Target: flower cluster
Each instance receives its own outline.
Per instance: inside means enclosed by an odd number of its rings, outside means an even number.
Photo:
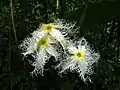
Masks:
[[[45,24],[41,24],[37,30],[32,33],[31,32],[31,37],[27,37],[20,45],[20,47],[22,50],[23,52],[21,53],[25,56],[29,54],[29,55],[33,55],[33,56],[35,60],[36,61],[32,62],[30,61],[32,66],[36,67],[35,68],[32,73],[33,74],[39,74],[43,75],[44,67],[47,59],[48,61],[50,57],[53,56],[55,57],[55,59],[60,61],[60,64],[56,67],[61,68],[61,71],[58,73],[62,73],[66,71],[67,70],[73,71],[77,71],[83,80],[86,81],[85,75],[91,75],[92,73],[92,68],[93,64],[97,62],[99,58],[100,57],[98,53],[96,53],[92,50],[91,49],[88,44],[85,38],[81,38],[81,40],[76,42],[74,45],[72,41],[71,43],[66,36],[69,34],[71,34],[71,30],[74,31],[73,28],[76,25],[71,23],[66,23],[62,20],[57,19],[59,20],[54,20],[54,22],[53,23]],[[64,52],[59,53],[57,49],[59,48],[55,48],[59,45],[59,43]],[[61,59],[57,58],[59,57],[61,53],[66,55],[65,56],[65,57]]]
[[[63,48],[64,49],[65,49],[67,45],[66,42],[67,40],[64,38],[66,34],[65,33],[64,31],[64,36],[60,31],[60,30],[65,31],[64,29],[68,30],[67,29],[71,27],[68,24],[64,25],[58,20],[57,20],[53,23],[45,24],[41,24],[38,29],[31,34],[32,37],[27,37],[22,43],[21,45],[20,43],[20,48],[21,48],[23,52],[22,54],[25,56],[29,54],[35,53],[34,56],[35,54],[34,59],[35,57],[35,62],[32,63],[33,66],[35,66],[35,68],[33,72],[31,73],[40,73],[41,75],[43,74],[44,66],[46,62],[46,60],[48,60],[50,56],[54,56],[56,60],[57,58],[59,55],[59,54],[56,50],[56,48],[54,48],[54,45],[57,45],[59,42]]]

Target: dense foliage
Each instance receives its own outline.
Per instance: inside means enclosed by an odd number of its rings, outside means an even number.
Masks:
[[[0,89],[3,90],[119,90],[120,88],[120,55],[119,57],[120,51],[120,11],[119,13],[120,6],[120,2],[116,0],[60,0],[13,0],[12,4],[13,9],[12,10],[14,17],[14,24],[15,28],[14,30],[11,13],[10,0],[0,0],[0,23],[1,21],[0,28]],[[69,72],[65,74],[61,78],[57,73],[57,69],[56,71],[53,67],[59,62],[55,62],[53,58],[45,65],[46,71],[44,71],[44,76],[33,77],[28,73],[35,68],[29,65],[27,61],[23,61],[23,57],[20,52],[18,46],[24,38],[32,32],[38,27],[40,23],[47,23],[51,21],[55,17],[59,18],[64,19],[71,21],[76,21],[76,27],[81,26],[78,30],[79,34],[77,32],[76,35],[81,37],[84,36],[92,47],[94,47],[96,51],[99,51],[101,57],[98,63],[94,68],[94,73],[91,77],[92,82],[85,83],[78,77],[77,73],[73,73]],[[71,38],[74,38],[74,34]],[[99,13],[95,11],[101,12]],[[58,2],[58,4],[55,3]],[[31,58],[33,57],[28,57]],[[15,35],[16,32],[16,36]]]

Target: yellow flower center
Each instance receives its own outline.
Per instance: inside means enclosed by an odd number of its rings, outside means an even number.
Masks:
[[[43,30],[49,32],[54,28],[55,28],[55,25],[53,24],[44,24],[41,26],[41,30]]]
[[[47,25],[46,28],[48,31],[52,29],[52,26],[51,25]]]
[[[85,56],[85,53],[81,50],[78,51],[74,54],[75,60],[84,60]]]
[[[48,43],[49,41],[47,37],[44,37],[40,39],[38,43],[37,48],[38,49],[44,48],[48,46]]]
[[[77,54],[77,57],[81,57],[81,53],[79,51]]]

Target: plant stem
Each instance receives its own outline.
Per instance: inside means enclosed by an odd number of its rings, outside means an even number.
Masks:
[[[10,83],[10,90],[12,90],[12,82],[11,69],[10,61],[11,57],[11,31],[9,27],[9,48],[8,52],[9,50],[8,55],[8,63],[9,75],[10,79],[9,77]]]
[[[59,0],[56,0],[56,10],[58,10],[59,6]]]
[[[10,0],[10,4],[11,12],[12,23],[14,35],[16,44],[18,47],[18,44],[16,32],[14,21],[13,8],[12,0]]]

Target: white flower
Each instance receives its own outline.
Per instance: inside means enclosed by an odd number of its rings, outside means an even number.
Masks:
[[[78,44],[75,48],[75,44],[74,46],[72,45],[71,44],[68,48],[69,54],[65,60],[61,62],[58,66],[61,66],[62,70],[61,69],[60,73],[67,71],[65,70],[76,71],[77,71],[83,80],[83,81],[87,81],[85,80],[90,78],[87,77],[93,73],[92,68],[93,64],[97,62],[99,58],[100,57],[98,53],[95,53],[93,50],[92,51],[84,38],[83,38],[78,42],[76,43]],[[85,75],[88,75],[86,78]]]
[[[34,71],[31,73],[40,73],[42,76],[44,68],[44,67],[46,60],[48,60],[50,56],[54,56],[57,60],[58,54],[56,50],[57,49],[52,46],[56,44],[55,43],[51,38],[52,37],[48,35],[44,35],[43,33],[36,31],[32,33],[32,37],[30,39],[30,37],[24,40],[22,44],[21,43],[20,48],[24,51],[23,55],[26,56],[28,54],[34,53],[33,56],[35,60],[35,62],[31,62],[30,60],[30,63],[33,64],[31,65],[35,67]]]
[[[57,54],[56,49],[51,45],[55,43],[49,38],[51,37],[47,36],[46,36],[44,37],[39,40],[38,39],[37,46],[37,54],[35,60],[35,62],[31,65],[35,66],[35,68],[33,72],[31,73],[41,73],[39,74],[43,75],[44,66],[46,62],[46,60],[48,60],[50,56],[54,56],[56,60],[58,56],[58,52]]]

